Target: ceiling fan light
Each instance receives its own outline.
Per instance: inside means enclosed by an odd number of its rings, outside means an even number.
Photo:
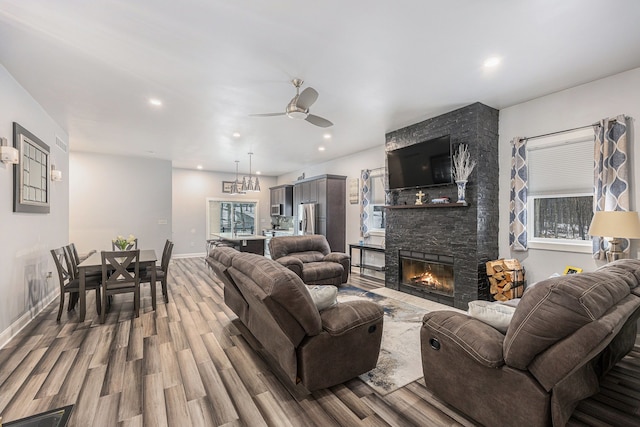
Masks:
[[[304,119],[308,116],[308,112],[297,110],[293,110],[295,111],[291,111],[287,112],[287,116],[290,118],[297,119]]]

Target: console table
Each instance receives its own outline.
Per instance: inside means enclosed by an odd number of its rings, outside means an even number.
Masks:
[[[363,260],[365,251],[374,252],[385,253],[385,247],[380,245],[354,243],[356,244],[349,244],[349,255],[352,262],[351,267],[359,267],[361,275],[366,276],[365,270],[381,271],[385,271],[385,265],[373,265],[365,264]],[[359,261],[357,264],[353,262],[354,259],[352,253],[353,249],[359,250]],[[370,277],[375,277],[373,276],[367,276]]]

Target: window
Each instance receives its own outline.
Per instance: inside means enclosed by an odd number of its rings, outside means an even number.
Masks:
[[[590,128],[582,130],[533,140],[527,143],[528,182],[529,188],[527,214],[527,232],[530,248],[559,250],[577,252],[588,252],[592,249],[588,230],[593,213],[593,132]]]
[[[534,220],[533,229],[535,238],[578,240],[591,240],[588,231],[593,213],[593,198],[591,194],[580,196],[573,195],[567,196],[553,196],[537,197],[533,199]]]
[[[207,239],[211,238],[211,234],[234,232],[241,234],[256,234],[258,230],[258,221],[257,214],[258,210],[257,201],[235,201],[229,200],[207,199]]]
[[[371,188],[370,203],[367,208],[368,218],[368,227],[370,233],[383,235],[385,231],[385,201],[384,168],[380,168],[371,170],[370,181]]]

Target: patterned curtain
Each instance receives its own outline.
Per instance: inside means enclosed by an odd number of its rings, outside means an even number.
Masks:
[[[613,118],[605,118],[594,126],[595,139],[594,150],[594,211],[628,211],[630,206],[629,197],[629,177],[628,144],[626,120],[624,114]],[[605,251],[606,240],[600,237],[593,237],[593,258],[600,260],[606,259]],[[629,239],[621,239],[621,248],[628,256],[629,248]]]
[[[369,216],[368,208],[371,202],[371,172],[368,168],[361,171],[361,180],[362,184],[361,191],[361,199],[360,226],[360,233],[362,237],[369,237],[369,226],[368,222]]]
[[[516,137],[511,141],[512,145],[510,192],[509,242],[511,250],[516,251],[528,251],[526,226],[527,220],[527,204],[528,176],[526,154],[526,140]]]

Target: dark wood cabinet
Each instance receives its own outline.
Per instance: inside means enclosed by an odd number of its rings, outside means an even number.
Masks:
[[[293,207],[293,185],[279,185],[281,186],[271,187],[270,190],[270,202],[271,208],[280,204],[282,208],[281,215],[284,216],[294,216]],[[274,212],[272,209],[272,215]]]
[[[326,236],[332,251],[345,252],[346,242],[346,177],[335,175],[323,175],[295,182],[293,189],[294,215],[298,216],[298,206],[303,203],[316,203],[316,217],[317,233]]]

